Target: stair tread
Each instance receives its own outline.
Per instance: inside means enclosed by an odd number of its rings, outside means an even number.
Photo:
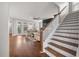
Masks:
[[[60,29],[72,29],[70,30],[75,29],[79,29],[79,25],[77,26],[67,26],[69,25],[65,26],[61,26],[61,25],[57,28]]]
[[[63,25],[79,25],[77,22],[76,23],[72,23],[60,24]]]
[[[75,27],[79,26],[79,25],[63,25],[65,26],[61,25],[59,26],[62,27],[72,27],[77,26]]]
[[[79,29],[79,26],[61,26],[58,28],[63,28],[66,29],[64,28],[69,29]]]
[[[72,24],[79,23],[79,22],[77,22],[65,23],[64,22],[60,25],[68,24]]]
[[[60,49],[72,54],[72,55],[76,56],[76,51],[74,51],[65,47],[61,46],[51,42],[47,43],[51,45],[52,45]]]
[[[77,37],[72,37],[68,36],[56,35],[54,33],[54,36],[62,37],[70,39],[73,39],[78,40],[79,38]]]
[[[77,47],[78,47],[78,44],[73,43],[61,40],[60,40],[53,38],[51,39],[57,41],[70,45]]]
[[[72,18],[68,19],[64,20],[64,21],[79,21],[79,20],[75,18]],[[71,19],[72,20],[70,20],[70,19]]]
[[[63,23],[71,23],[78,22],[79,23],[78,21],[74,21],[70,22],[63,21]]]
[[[49,47],[44,48],[49,51],[49,52],[53,54],[57,57],[65,57],[65,56],[56,51]]]
[[[67,29],[59,28],[56,30],[79,30],[79,28],[73,29],[69,29],[65,28]]]
[[[63,32],[67,32],[72,33],[70,32],[75,33],[79,33],[79,30],[57,30],[55,31]]]
[[[78,32],[76,33],[68,32],[64,32],[56,31],[56,33],[62,33],[73,34],[79,34]]]

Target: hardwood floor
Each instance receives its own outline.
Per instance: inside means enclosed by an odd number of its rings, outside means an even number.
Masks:
[[[31,40],[26,38],[25,36],[13,36],[15,37],[10,36],[10,42],[9,40],[10,44],[10,57],[40,57],[44,55],[47,56],[45,54],[41,55],[40,50],[41,52],[41,46],[40,42]]]

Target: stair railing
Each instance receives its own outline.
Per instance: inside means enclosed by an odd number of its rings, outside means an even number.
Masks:
[[[67,6],[65,6],[59,13],[55,14],[53,20],[50,22],[49,23],[46,27],[47,28],[41,28],[40,31],[40,39],[41,45],[42,49],[41,47],[41,52],[43,52],[43,43],[53,30],[54,33],[59,24],[59,15],[64,11]]]

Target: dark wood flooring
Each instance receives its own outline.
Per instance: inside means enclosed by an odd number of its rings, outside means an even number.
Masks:
[[[11,35],[9,41],[10,39],[10,57],[44,57],[42,56],[46,57],[46,54],[44,53],[42,54],[40,53],[41,49],[41,45],[39,44],[42,44],[38,41],[35,41],[28,39],[24,36],[14,36],[13,38]]]

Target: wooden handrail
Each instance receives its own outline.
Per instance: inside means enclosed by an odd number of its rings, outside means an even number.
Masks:
[[[41,52],[43,52],[43,40],[42,42],[43,38],[43,31],[41,27],[40,30],[40,41],[41,45],[40,43],[41,49],[40,53]]]
[[[65,6],[60,12],[54,15],[54,17],[59,15],[64,11],[67,6]]]

